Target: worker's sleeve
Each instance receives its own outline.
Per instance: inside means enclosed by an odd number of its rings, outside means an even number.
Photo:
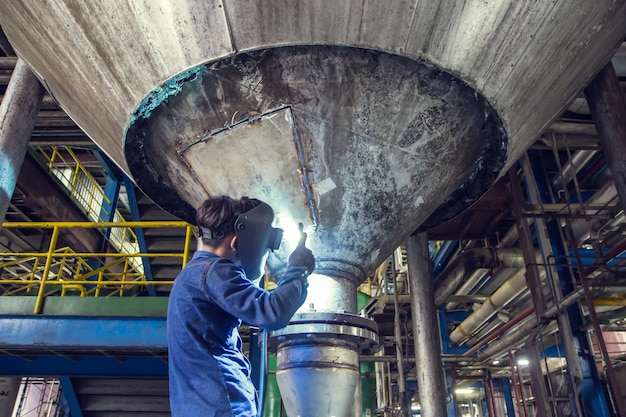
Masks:
[[[285,327],[295,312],[303,303],[307,295],[306,286],[306,280],[303,276],[303,271],[295,270],[291,268],[285,276],[291,278],[281,280],[277,288],[270,292],[260,288],[246,278],[242,269],[227,259],[216,260],[203,279],[203,290],[209,299],[225,311],[250,325],[272,330]]]

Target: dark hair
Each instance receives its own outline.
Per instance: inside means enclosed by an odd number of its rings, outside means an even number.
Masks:
[[[241,214],[248,211],[262,203],[260,200],[246,197],[241,197],[238,201],[228,196],[217,196],[205,200],[196,212],[196,225],[200,228],[205,228],[217,232],[223,232],[227,236],[230,232],[234,232],[234,223],[237,217]],[[213,245],[218,243],[224,238],[216,239],[209,239],[202,237],[203,243]]]

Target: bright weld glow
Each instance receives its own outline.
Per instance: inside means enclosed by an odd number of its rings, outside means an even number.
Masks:
[[[283,241],[282,243],[285,250],[289,252],[296,248],[300,238],[300,232],[298,226],[298,222],[296,221],[290,216],[284,213],[278,213],[276,216],[276,223],[275,227],[283,229]],[[305,228],[304,232],[307,232],[306,227]]]

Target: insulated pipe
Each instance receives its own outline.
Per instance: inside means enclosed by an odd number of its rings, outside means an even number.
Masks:
[[[459,253],[445,268],[435,283],[436,288],[435,293],[435,301],[436,305],[441,305],[465,282],[468,276],[478,268],[494,268],[498,266],[517,268],[524,266],[524,260],[521,250],[517,249],[476,248]]]
[[[580,150],[575,152],[574,153],[571,159],[563,166],[561,172],[555,176],[551,183],[554,190],[560,190],[562,189],[567,190],[567,184],[575,177],[577,172],[593,159],[597,152],[596,150]]]
[[[30,138],[44,93],[43,87],[25,62],[19,59],[16,64],[5,94],[0,106],[0,218],[4,219],[10,203],[27,149]]]
[[[471,274],[468,278],[461,286],[455,294],[456,295],[465,295],[469,294],[474,287],[481,281],[490,270],[487,268],[479,268]],[[455,302],[448,302],[445,307],[446,311],[450,311],[457,307],[459,303]]]
[[[453,330],[449,336],[450,340],[453,344],[458,344],[464,340],[489,319],[489,318],[526,289],[526,285],[525,268],[520,268],[515,272],[513,276],[506,281],[479,308]]]
[[[585,294],[582,288],[569,294],[560,301],[559,305],[552,305],[545,310],[540,320],[533,313],[535,309],[531,307],[526,310],[506,325],[502,327],[511,328],[507,325],[513,322],[517,324],[519,322],[520,324],[487,348],[478,355],[478,361],[482,362],[518,344],[534,330],[537,326],[546,321],[555,319],[559,311],[563,311],[571,305],[579,301]],[[503,328],[493,333],[483,344],[494,339],[502,333]],[[465,354],[468,355],[479,349],[475,347]]]
[[[436,313],[437,309],[435,304],[427,236],[424,232],[409,236],[406,245],[407,249],[408,273],[411,297],[412,328],[415,339],[416,370],[420,397],[421,415],[425,417],[446,417],[446,388],[441,360],[440,338]]]

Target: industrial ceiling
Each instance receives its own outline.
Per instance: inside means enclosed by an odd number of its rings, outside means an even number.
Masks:
[[[547,282],[555,277],[542,275],[541,270],[561,267],[562,258],[537,258],[534,265],[527,259],[549,241],[539,230],[558,223],[565,242],[585,253],[604,253],[605,258],[594,257],[573,274],[578,280],[574,283],[575,303],[584,298],[580,277],[588,278],[596,307],[590,309],[586,302],[579,303],[585,320],[575,332],[593,330],[593,315],[604,332],[614,335],[623,330],[626,319],[624,260],[621,256],[626,242],[626,226],[623,209],[589,109],[584,90],[596,72],[589,73],[587,67],[601,68],[606,64],[587,56],[583,68],[577,66],[581,57],[573,57],[566,67],[552,70],[578,80],[587,78],[581,89],[566,97],[553,98],[554,89],[564,94],[570,92],[553,76],[555,85],[546,85],[537,73],[534,84],[518,87],[509,83],[506,92],[488,84],[480,86],[503,111],[503,122],[516,138],[506,161],[499,162],[508,169],[483,194],[462,211],[421,229],[433,246],[443,244],[439,253],[448,252],[446,257],[434,259],[436,306],[442,311],[452,353],[444,353],[458,381],[483,380],[485,373],[511,375],[509,358],[515,349],[523,347],[534,329],[541,328],[538,337],[545,345],[558,346],[562,331],[557,324],[559,312],[539,324],[532,310],[534,294],[528,271],[535,268],[539,292],[550,302],[555,298]],[[63,154],[67,146],[98,183],[104,186],[110,174],[122,177],[135,169],[118,163],[123,157],[111,142],[122,119],[117,113],[108,116],[111,127],[97,121],[98,104],[92,109],[76,107],[62,76],[53,79],[55,91],[65,94],[60,100],[70,103],[74,118],[78,118],[92,134],[106,139],[99,146],[73,120],[48,90],[44,96],[21,171],[5,218],[6,222],[84,221],[88,220],[42,163],[44,153],[57,146]],[[410,297],[401,295],[398,305],[377,278],[385,276],[401,277],[406,258],[405,242],[392,240],[385,245],[400,244],[393,262],[388,259],[373,273],[368,272],[365,282],[374,296],[366,310],[379,326],[383,354],[396,378],[394,318],[399,308],[407,330],[412,319]],[[3,228],[0,234],[0,246],[3,252],[37,252],[45,249],[50,237],[46,229]],[[129,217],[132,210],[127,199],[128,186],[135,195],[141,221],[178,219],[154,202],[154,190],[144,194],[140,187],[125,182],[117,209]],[[154,253],[175,252],[186,243],[183,231],[146,232],[147,248]],[[0,41],[0,91],[2,99],[18,59],[8,39],[3,35]],[[95,252],[102,249],[103,239],[97,231],[85,229],[63,235],[62,239],[70,245]],[[626,91],[626,43],[617,49],[612,45],[603,45],[601,49],[610,50],[621,93]],[[150,263],[154,280],[172,281],[180,268],[179,261],[153,258]],[[96,404],[96,386],[111,386],[111,380],[84,379],[84,392]],[[616,344],[610,356],[615,369],[622,369],[626,353],[623,345]],[[160,399],[168,395],[160,380],[144,388]],[[394,206],[405,197],[376,193],[380,204]],[[498,305],[479,319],[474,314],[458,319],[455,312],[474,313],[485,310],[489,303]],[[115,391],[115,395],[130,394],[139,384],[130,383]],[[413,353],[412,331],[408,329],[405,335],[407,356]],[[564,101],[565,109],[556,114],[534,114],[555,110],[554,101]],[[394,233],[408,236],[415,230],[402,223]],[[45,67],[45,59],[30,50],[29,58]],[[417,367],[408,359],[408,379],[415,378]],[[516,102],[505,98],[514,92],[529,99]],[[460,74],[467,67],[457,55],[456,68]],[[538,119],[546,119],[550,122],[534,133]],[[135,102],[136,92],[125,92],[134,99],[125,98],[124,106]],[[531,59],[541,60],[539,50],[532,50]],[[549,364],[544,365],[558,369],[563,363]],[[330,58],[320,52],[320,63]],[[361,46],[376,41],[360,40]],[[166,295],[167,285],[157,290]],[[282,60],[265,54],[264,59]],[[368,187],[367,192],[377,191],[376,186]],[[530,103],[536,108],[519,108]],[[244,41],[247,34],[236,32]],[[444,62],[446,55],[434,56]],[[530,93],[522,89],[541,89]],[[511,160],[511,152],[520,158]],[[533,236],[525,239],[525,230]],[[501,79],[490,73],[493,81]],[[313,125],[321,119],[312,117]],[[343,52],[332,51],[335,57]]]

